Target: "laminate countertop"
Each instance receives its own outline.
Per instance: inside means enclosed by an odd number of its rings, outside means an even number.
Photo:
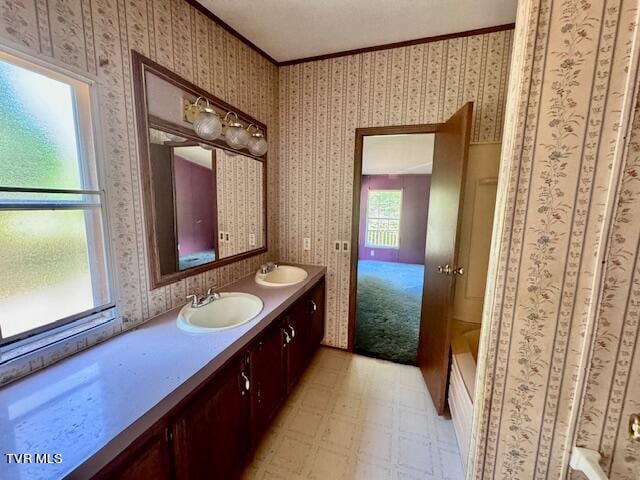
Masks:
[[[263,300],[264,308],[258,316],[246,324],[228,330],[199,334],[188,333],[178,328],[176,320],[180,308],[169,311],[126,333],[114,337],[0,389],[0,478],[28,480],[59,478],[89,478],[115,457],[239,351],[246,346],[292,304],[318,282],[326,271],[326,267],[302,265],[310,273],[305,281],[290,287],[264,287],[255,283],[253,274],[224,287],[220,291],[241,291],[255,294]],[[59,454],[62,462],[49,464],[7,463],[6,453]]]

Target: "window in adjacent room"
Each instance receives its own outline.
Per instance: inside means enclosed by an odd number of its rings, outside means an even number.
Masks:
[[[402,190],[378,190],[372,189],[368,191],[367,210],[367,223],[366,246],[380,248],[399,248],[402,201]]]
[[[42,345],[43,338],[60,339],[115,318],[110,280],[103,191],[99,186],[91,107],[91,81],[63,73],[56,67],[46,67],[0,51],[0,270],[2,277],[0,284],[0,353],[37,340]]]

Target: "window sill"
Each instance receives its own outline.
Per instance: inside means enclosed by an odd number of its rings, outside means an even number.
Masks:
[[[66,330],[29,342],[23,342],[19,345],[12,348],[6,347],[6,350],[0,351],[0,387],[13,381],[50,365],[60,360],[112,337],[121,331],[122,326],[121,317],[112,315],[110,318],[98,317]]]

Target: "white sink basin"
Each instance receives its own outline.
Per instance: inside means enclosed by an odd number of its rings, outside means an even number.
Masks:
[[[255,278],[256,283],[266,286],[281,287],[294,285],[303,281],[307,278],[309,272],[299,267],[287,265],[281,265],[270,272],[265,274],[260,273],[260,271],[257,272]]]
[[[199,333],[217,331],[236,327],[248,322],[262,311],[263,303],[259,297],[248,293],[238,292],[221,292],[219,298],[199,308],[194,308],[187,304],[181,309],[177,321],[178,327],[186,331]]]

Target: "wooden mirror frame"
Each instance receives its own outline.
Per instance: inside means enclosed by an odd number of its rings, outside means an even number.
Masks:
[[[207,99],[211,105],[225,111],[234,111],[238,116],[239,120],[247,124],[253,124],[260,128],[268,139],[266,125],[183,78],[136,51],[131,50],[135,113],[143,199],[145,225],[149,257],[150,282],[152,290],[167,285],[185,278],[244,259],[264,253],[268,251],[267,183],[267,154],[257,157],[246,150],[233,149],[220,139],[210,141],[198,137],[192,129],[149,114],[147,101],[146,74],[148,72],[177,87],[187,94]],[[156,214],[152,191],[150,143],[149,128],[177,134],[189,140],[252,158],[263,163],[262,173],[263,189],[263,205],[264,241],[261,247],[221,259],[217,258],[212,262],[172,273],[163,275],[160,268],[159,253],[156,236]],[[219,254],[219,249],[216,249],[216,258]],[[217,233],[219,225],[214,225]]]

